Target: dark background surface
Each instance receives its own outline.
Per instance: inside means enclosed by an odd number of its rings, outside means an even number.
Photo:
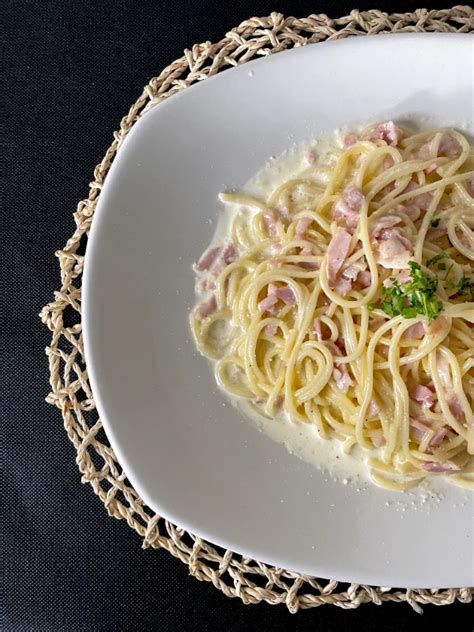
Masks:
[[[253,15],[268,15],[273,9],[300,17],[320,11],[335,17],[348,13],[353,7],[349,2],[267,1],[175,1],[3,0],[1,4],[3,66],[7,72],[4,101],[2,152],[5,166],[2,170],[2,281],[2,304],[5,320],[2,330],[2,442],[6,447],[3,505],[6,577],[2,629],[6,631],[50,631],[207,630],[211,631],[270,630],[360,630],[369,631],[430,629],[434,622],[460,630],[472,630],[466,619],[470,606],[427,607],[422,619],[406,605],[365,605],[353,612],[326,606],[290,615],[284,606],[245,606],[238,600],[230,600],[211,586],[188,576],[188,568],[165,552],[141,550],[139,537],[122,521],[111,520],[89,486],[81,486],[73,449],[63,429],[59,411],[43,402],[48,392],[48,369],[43,350],[50,340],[36,315],[59,286],[58,266],[53,252],[64,245],[73,230],[72,214],[78,200],[85,197],[94,166],[101,159],[120,120],[151,77],[196,42],[221,39],[227,30]],[[417,4],[379,0],[377,7],[390,12],[413,10]],[[430,2],[428,8],[443,8],[444,4]],[[375,3],[362,3],[360,9],[374,8]]]

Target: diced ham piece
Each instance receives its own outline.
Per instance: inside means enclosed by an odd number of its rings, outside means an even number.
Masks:
[[[379,405],[375,399],[371,399],[369,403],[368,409],[367,412],[368,418],[371,419],[376,417],[380,411]]]
[[[313,321],[313,330],[316,335],[316,336],[319,341],[323,340],[323,335],[320,318],[316,317]]]
[[[286,221],[288,222],[291,221],[291,214],[288,208],[284,206],[280,208],[279,209],[279,213],[281,217],[282,218]]]
[[[386,440],[383,434],[382,433],[378,433],[378,434],[372,436],[372,441],[375,447],[382,447],[386,444]]]
[[[403,270],[388,278],[383,281],[383,286],[389,288],[393,286],[395,280],[399,285],[403,285],[411,281],[411,276],[408,270]]]
[[[335,284],[334,289],[336,293],[343,297],[347,295],[351,290],[353,286],[353,281],[341,277],[337,279]]]
[[[410,394],[411,398],[420,403],[425,407],[430,408],[435,404],[436,398],[435,393],[427,386],[421,384],[417,384],[412,388],[410,390]]]
[[[431,156],[431,140],[423,144],[420,149],[419,149],[417,154],[416,157],[421,160],[428,160]]]
[[[369,287],[371,284],[372,278],[370,270],[364,270],[359,273],[357,280],[363,288]]]
[[[355,229],[358,224],[360,216],[360,211],[365,200],[364,196],[360,190],[352,186],[351,188],[345,189],[342,194],[342,199],[338,200],[335,205],[332,214],[333,219],[338,223],[350,229]]]
[[[222,249],[221,247],[215,247],[213,248],[209,248],[205,251],[197,262],[192,266],[196,272],[201,272],[209,269],[216,259],[220,253]]]
[[[443,386],[448,388],[452,387],[452,382],[450,373],[449,364],[446,358],[443,354],[437,353],[437,366],[438,372],[441,382]]]
[[[271,313],[275,312],[274,307],[278,301],[278,299],[276,295],[268,295],[268,296],[258,303],[258,310],[261,312],[265,312],[267,311]]]
[[[403,131],[394,124],[393,121],[388,121],[381,124],[369,132],[367,136],[367,140],[381,140],[385,141],[389,145],[397,146],[402,139],[403,139],[405,135]]]
[[[378,220],[377,220],[371,229],[371,233],[373,237],[378,238],[381,234],[383,230],[393,227],[401,222],[401,217],[392,215],[388,215]]]
[[[440,218],[439,224],[435,227],[430,227],[427,232],[427,239],[432,240],[430,241],[436,240],[442,237],[447,235],[447,222],[446,218]]]
[[[454,391],[448,391],[446,398],[448,405],[449,409],[453,415],[458,421],[462,422],[464,418],[464,415],[462,407],[456,394]]]
[[[429,472],[439,473],[458,472],[462,470],[458,465],[451,461],[445,461],[443,462],[424,462],[422,465],[422,469]]]
[[[296,298],[293,290],[289,287],[279,287],[273,284],[269,284],[266,298],[259,302],[258,307],[259,311],[264,312],[266,311],[274,313],[274,308],[278,301],[281,300],[287,305],[296,305]]]
[[[457,139],[453,137],[448,134],[444,134],[440,142],[438,150],[438,154],[441,156],[445,156],[450,158],[454,158],[458,156],[461,151],[461,147]]]
[[[281,287],[276,288],[275,293],[276,297],[281,300],[287,305],[292,306],[296,304],[296,299],[295,295],[293,291],[290,287],[286,286],[287,287]]]
[[[301,262],[297,265],[303,269],[314,270],[320,270],[320,263],[316,261],[313,262]],[[311,246],[305,246],[300,250],[300,255],[305,256],[313,256],[313,252]]]
[[[412,205],[398,204],[396,208],[392,212],[394,213],[403,214],[410,218],[414,222],[418,220],[421,214],[420,208],[416,206]]]
[[[278,328],[279,327],[275,324],[269,324],[265,326],[263,331],[265,335],[270,336],[276,335]]]
[[[216,311],[217,307],[217,302],[214,293],[208,300],[197,307],[197,315],[200,319],[204,319],[209,316]]]
[[[425,436],[426,432],[430,432],[430,427],[426,425],[421,421],[417,419],[410,419],[410,430],[411,434],[417,441],[421,442]]]
[[[466,184],[466,189],[469,195],[474,198],[474,178],[470,179],[469,179]]]
[[[310,166],[315,164],[316,162],[316,154],[315,152],[311,150],[306,154],[306,158],[307,162]]]
[[[406,205],[416,206],[422,209],[426,210],[429,206],[432,200],[432,193],[426,192],[415,196],[405,201]],[[402,193],[405,194],[420,188],[420,185],[415,183],[416,182],[411,181],[407,186]]]
[[[339,228],[332,238],[329,244],[326,256],[326,261],[328,281],[329,287],[334,288],[336,283],[336,278],[339,271],[342,267],[345,260],[348,255],[351,241],[351,236],[347,231],[342,228]]]
[[[343,269],[341,276],[345,279],[346,279],[350,280],[354,282],[357,278],[361,268],[353,264]]]
[[[406,329],[403,334],[403,338],[410,339],[422,339],[426,332],[425,327],[423,321],[419,321]]]
[[[344,364],[339,364],[338,367],[333,369],[333,377],[335,381],[337,386],[342,392],[347,393],[349,387],[353,385],[353,382],[351,378],[347,369]]]
[[[440,427],[435,433],[430,441],[430,445],[435,446],[439,445],[440,444],[447,433],[447,429],[444,427]]]
[[[296,240],[304,240],[306,231],[312,222],[312,218],[306,217],[302,217],[304,218],[299,219],[296,225],[295,236]]]
[[[413,247],[411,241],[405,236],[400,228],[396,227],[381,230],[376,242],[376,247],[377,263],[386,268],[407,268],[408,264],[413,252]]]
[[[214,261],[210,269],[211,274],[216,279],[220,274],[228,265],[236,260],[238,256],[238,254],[235,248],[232,244],[228,244],[222,248],[218,257]]]
[[[352,146],[357,143],[358,139],[356,134],[352,133],[343,136],[341,140],[343,148],[346,149]]]
[[[395,162],[392,156],[387,156],[384,158],[383,165],[383,169],[386,170],[387,170],[394,166]]]
[[[450,329],[450,325],[447,319],[443,316],[438,316],[430,325],[427,332],[431,335],[435,335],[445,337],[449,333]]]
[[[333,379],[335,380],[337,387],[345,393],[348,391],[349,387],[353,385],[353,381],[348,371],[347,365],[344,363],[336,363],[334,364],[333,375]],[[329,339],[324,343],[332,352],[334,356],[341,356],[341,350],[340,346],[344,349],[344,343],[341,339],[335,343]]]
[[[277,222],[275,213],[273,209],[269,209],[263,212],[263,218],[266,229],[269,236],[275,236],[277,233]]]

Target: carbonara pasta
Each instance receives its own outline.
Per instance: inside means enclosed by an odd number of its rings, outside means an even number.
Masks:
[[[306,167],[263,199],[232,193],[221,194],[221,200],[237,208],[226,242],[212,245],[195,265],[197,289],[201,298],[189,319],[198,351],[215,362],[216,380],[228,393],[249,400],[263,415],[272,418],[282,411],[295,423],[314,425],[322,439],[342,441],[347,453],[357,444],[366,451],[371,477],[376,484],[398,491],[415,486],[428,477],[444,475],[459,485],[473,487],[474,423],[474,153],[465,136],[452,129],[436,129],[410,135],[390,121],[339,138],[324,157],[308,152]]]

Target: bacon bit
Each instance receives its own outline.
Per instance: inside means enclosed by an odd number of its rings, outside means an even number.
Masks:
[[[456,394],[454,391],[449,391],[446,396],[446,400],[448,404],[449,409],[453,415],[458,421],[462,422],[464,418],[464,413],[462,407]]]
[[[342,228],[339,228],[332,238],[328,246],[326,263],[329,287],[335,288],[337,274],[341,268],[348,254],[351,240],[351,236],[347,231]]]
[[[295,234],[295,238],[298,240],[303,240],[305,236],[306,231],[312,222],[312,218],[306,217],[302,217],[304,218],[299,219],[296,226]]]
[[[439,473],[456,472],[462,471],[458,465],[453,462],[448,460],[443,462],[435,463],[437,462],[424,462],[422,465],[422,469],[429,472]]]
[[[416,401],[421,403],[425,407],[430,408],[434,405],[435,401],[435,393],[427,386],[421,384],[417,384],[410,389],[410,397]]]
[[[198,318],[203,319],[207,318],[209,316],[217,310],[217,302],[214,293],[208,300],[207,302],[200,304],[197,308],[197,314]]]
[[[278,325],[274,324],[269,324],[264,327],[264,334],[268,336],[272,336],[276,335],[278,329]]]
[[[379,125],[374,129],[369,132],[367,136],[367,140],[381,140],[385,141],[389,145],[397,146],[402,139],[403,139],[405,135],[403,131],[394,124],[393,121],[388,121]]]
[[[451,158],[455,158],[461,151],[461,147],[458,141],[454,138],[448,134],[444,134],[440,142],[438,150],[438,155],[445,156]]]
[[[341,140],[343,148],[346,149],[352,146],[358,142],[358,138],[356,134],[352,133],[351,133],[344,135]]]
[[[307,163],[310,165],[314,165],[316,162],[316,153],[312,150],[308,152],[306,156]]]
[[[197,262],[193,265],[193,269],[197,272],[201,272],[209,269],[216,259],[220,253],[223,247],[219,247],[209,248],[205,251]]]
[[[424,322],[420,321],[407,328],[404,332],[402,337],[406,339],[422,339],[426,332]]]

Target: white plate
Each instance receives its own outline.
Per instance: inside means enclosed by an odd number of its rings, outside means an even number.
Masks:
[[[209,243],[214,227],[207,222],[219,211],[216,196],[223,188],[242,185],[262,167],[271,155],[279,155],[291,144],[331,133],[337,127],[355,121],[425,119],[434,124],[452,124],[472,131],[473,41],[469,35],[410,34],[349,39],[297,49],[232,69],[174,96],[145,115],[132,130],[118,154],[101,193],[87,251],[84,285],[84,329],[87,364],[96,402],[108,436],[130,480],[147,504],[161,515],[212,542],[281,567],[323,577],[376,585],[420,587],[451,587],[473,585],[472,496],[448,485],[439,499],[424,504],[406,495],[399,495],[373,487],[360,491],[332,480],[256,430],[229,404],[216,386],[206,361],[195,353],[188,326],[188,313],[194,302],[192,263]]]

